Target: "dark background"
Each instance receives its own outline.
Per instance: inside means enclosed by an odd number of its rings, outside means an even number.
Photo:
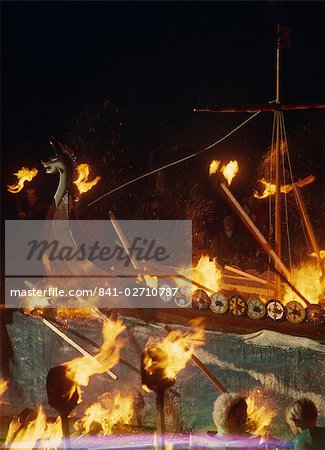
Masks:
[[[277,21],[293,27],[292,48],[282,52],[281,82],[281,97],[284,102],[322,102],[324,98],[324,2],[286,2],[266,1],[257,2],[2,2],[2,153],[3,185],[14,182],[12,173],[24,165],[35,166],[41,171],[34,183],[40,190],[43,201],[50,202],[57,181],[44,174],[38,161],[50,154],[49,137],[53,135],[71,146],[78,162],[89,162],[95,173],[103,176],[100,184],[83,198],[84,206],[108,190],[148,170],[198,150],[218,139],[247,118],[248,114],[201,114],[192,112],[195,107],[256,104],[275,100],[275,30]],[[240,165],[240,172],[233,185],[234,192],[241,198],[256,186],[258,164],[271,142],[272,113],[263,113],[228,140],[210,152],[166,172],[167,183],[182,217],[187,214],[181,209],[191,196],[191,188],[198,182],[206,199],[212,199],[223,215],[223,201],[217,198],[207,176],[208,163],[214,158],[237,158]],[[297,178],[313,173],[317,178],[315,183],[303,191],[320,240],[325,239],[322,235],[324,212],[324,115],[322,110],[285,113],[294,173]],[[141,205],[152,185],[152,178],[118,192],[88,210],[98,217],[105,217],[108,210],[113,208],[121,218],[141,217]],[[12,195],[4,192],[5,217],[15,217],[15,203]]]

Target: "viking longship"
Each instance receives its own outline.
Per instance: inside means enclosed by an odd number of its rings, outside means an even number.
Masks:
[[[145,308],[130,308],[116,309],[123,316],[131,316],[149,322],[185,325],[194,317],[203,316],[207,330],[247,333],[267,329],[294,335],[319,339],[323,337],[325,318],[324,303],[325,293],[323,252],[319,248],[309,215],[302,196],[301,187],[313,181],[313,177],[300,181],[295,180],[291,170],[291,163],[284,118],[284,111],[324,108],[324,105],[285,105],[280,102],[280,64],[281,30],[279,26],[276,50],[276,99],[266,105],[262,105],[239,108],[228,108],[201,109],[195,111],[209,113],[229,113],[246,112],[250,113],[269,112],[273,114],[273,136],[269,154],[270,169],[269,178],[265,183],[266,195],[271,203],[270,212],[274,212],[274,244],[271,244],[233,195],[230,188],[223,182],[217,181],[219,191],[268,257],[269,268],[261,274],[256,271],[228,265],[218,268],[215,263],[207,258],[201,260],[202,270],[205,275],[209,272],[209,279],[205,276],[195,276],[196,271],[200,271],[199,267],[193,270],[193,277],[175,266],[175,278],[154,280],[157,286],[179,286],[180,278],[182,287],[187,283],[191,290],[190,300],[182,289],[174,296],[162,296],[161,302],[172,302],[174,307],[157,309]],[[283,221],[287,220],[288,215],[286,194],[290,192],[294,195],[307,239],[313,253],[309,260],[312,268],[312,279],[303,281],[318,286],[313,290],[304,288],[301,278],[304,272],[293,273],[291,269],[286,267],[282,259],[282,241],[281,230]],[[55,219],[66,219],[75,213],[71,192],[72,182],[72,165],[69,152],[59,147],[55,158],[43,163],[47,173],[58,173],[60,178],[54,200],[50,218],[52,222],[47,232],[55,235]],[[118,238],[123,246],[127,246],[127,238],[112,212],[110,218]],[[88,262],[74,268],[79,275],[87,274],[92,263]],[[44,264],[48,276],[53,272],[52,262],[45,260]],[[70,231],[66,230],[65,242],[76,245]],[[283,168],[286,164],[289,169],[290,176],[289,185],[284,178]],[[137,264],[133,267],[136,275]],[[281,214],[282,209],[286,211],[285,215]],[[62,240],[62,229],[59,236]],[[108,274],[103,272],[102,277]]]

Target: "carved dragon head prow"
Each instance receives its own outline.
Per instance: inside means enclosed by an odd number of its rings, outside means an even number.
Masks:
[[[56,191],[54,195],[54,200],[57,209],[63,197],[71,186],[72,182],[73,169],[73,165],[72,160],[66,148],[61,144],[56,144],[56,145],[52,142],[50,142],[56,154],[51,158],[47,161],[41,161],[41,163],[45,169],[47,174],[54,174],[59,173],[59,183]]]

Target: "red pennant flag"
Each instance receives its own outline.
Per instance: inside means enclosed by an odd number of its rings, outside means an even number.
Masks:
[[[277,30],[277,36],[278,34],[277,43],[277,48],[280,48],[287,49],[291,47],[291,37],[293,30],[293,28],[288,26],[280,26],[278,23]]]

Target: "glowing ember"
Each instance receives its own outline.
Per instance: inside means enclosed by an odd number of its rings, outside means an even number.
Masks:
[[[222,172],[227,181],[229,186],[230,186],[234,177],[235,177],[239,170],[239,166],[237,161],[236,160],[232,160],[226,165],[225,165],[221,168],[221,172]]]
[[[202,346],[205,341],[205,332],[202,319],[198,318],[190,322],[190,326],[194,327],[194,329],[189,331],[181,330],[172,330],[161,342],[156,342],[151,339],[147,342],[144,353],[144,359],[143,361],[146,372],[151,375],[155,373],[162,373],[162,378],[170,380],[175,380],[178,373],[183,369],[184,369],[192,354],[195,348]],[[159,357],[154,357],[159,354]]]
[[[248,431],[253,434],[259,436],[267,436],[268,430],[273,418],[276,416],[276,411],[272,410],[265,404],[264,397],[263,393],[258,389],[252,392],[246,399],[247,404],[248,406],[247,410],[248,420]]]
[[[11,185],[7,185],[7,190],[11,193],[17,193],[21,191],[23,189],[25,182],[29,182],[37,175],[38,171],[36,168],[29,169],[25,167],[22,167],[18,172],[13,174],[17,177],[17,181],[15,184]]]
[[[293,184],[289,185],[282,185],[280,188],[280,192],[284,194],[287,194],[293,190],[295,186],[299,188],[300,188],[312,183],[315,179],[315,177],[311,175]],[[254,193],[254,197],[258,199],[263,199],[268,197],[271,195],[275,195],[276,191],[276,185],[267,181],[264,178],[259,181],[264,185],[264,192],[260,195],[256,190]]]
[[[77,187],[79,192],[79,195],[76,201],[80,200],[80,198],[82,194],[87,192],[93,188],[98,182],[101,178],[100,176],[96,176],[95,180],[89,181],[90,170],[90,166],[89,165],[84,163],[85,164],[79,164],[77,167],[77,178],[74,182],[74,183]]]
[[[43,408],[42,406],[38,408],[36,419],[32,420],[24,420],[20,417],[16,418],[10,423],[5,443],[8,448],[24,448],[24,450],[33,450],[37,441],[37,448],[50,449],[56,449],[60,444],[63,436],[61,419],[59,416],[54,422],[47,419]]]
[[[80,386],[87,386],[89,382],[89,378],[95,374],[103,373],[114,366],[119,362],[120,352],[122,345],[122,341],[118,339],[119,335],[126,329],[121,320],[113,321],[109,319],[104,323],[102,332],[103,334],[103,343],[98,352],[93,358],[86,356],[79,357],[65,364],[68,368],[67,377]]]
[[[104,406],[99,402],[97,402],[86,409],[84,417],[75,422],[74,427],[81,435],[86,435],[92,432],[92,429],[97,426],[96,430],[97,434],[105,436],[111,434],[114,427],[129,424],[134,414],[133,399],[131,396],[124,396],[118,394],[109,402],[105,402]],[[99,426],[101,430],[97,430]]]
[[[319,255],[321,259],[325,259],[325,250],[320,250],[319,253]],[[314,252],[312,253],[308,256],[317,257],[316,253]]]
[[[221,162],[217,160],[213,160],[210,165],[209,168],[209,176],[210,176],[216,173],[218,170],[220,163]]]
[[[92,308],[56,308],[55,312],[58,319],[66,322],[77,319],[79,321],[83,321],[91,319],[92,321],[94,318],[94,312]]]
[[[9,382],[1,378],[0,379],[0,399],[2,396],[6,391],[8,387]],[[1,405],[1,401],[0,403]]]
[[[325,282],[322,278],[322,272],[320,267],[315,263],[309,262],[302,264],[298,267],[294,267],[291,271],[291,275],[290,280],[292,283],[303,295],[310,303],[318,303],[324,297],[325,293]],[[283,299],[284,304],[294,300],[299,302],[306,306],[297,295],[287,286],[285,286],[285,293]]]

